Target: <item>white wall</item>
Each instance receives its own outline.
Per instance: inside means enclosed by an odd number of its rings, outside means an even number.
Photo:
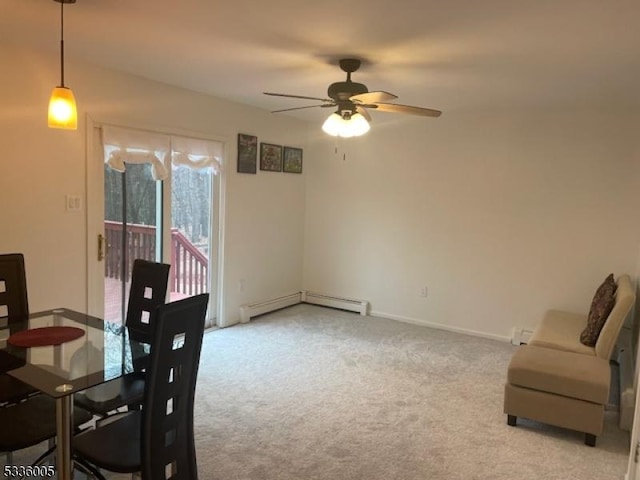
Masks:
[[[512,326],[534,327],[548,307],[587,312],[593,293],[608,272],[634,274],[640,237],[638,210],[640,203],[640,115],[596,112],[459,115],[445,112],[440,119],[409,118],[377,113],[371,131],[363,138],[338,141],[338,154],[334,153],[336,144],[319,136],[312,140],[313,164],[308,164],[304,289],[370,300],[373,313],[419,323],[429,323],[508,338]],[[419,297],[421,286],[428,285],[428,298]]]
[[[305,176],[261,171],[254,175],[236,173],[236,137],[239,132],[257,135],[259,141],[304,147],[306,125],[300,121],[132,76],[83,64],[66,63],[66,82],[74,91],[79,106],[80,126],[76,132],[48,129],[46,123],[46,109],[50,92],[59,79],[57,55],[45,55],[0,44],[0,91],[4,92],[0,120],[0,252],[23,252],[26,258],[30,306],[32,311],[62,306],[86,310],[87,258],[85,213],[64,213],[65,194],[77,194],[86,199],[85,134],[85,115],[89,114],[93,119],[167,130],[177,129],[222,139],[226,143],[228,156],[225,160],[226,204],[225,255],[224,259],[225,309],[222,322],[228,324],[238,321],[240,304],[299,291],[302,280],[302,264]],[[245,291],[240,293],[238,286],[239,279],[245,279]]]
[[[0,48],[0,86],[6,94],[0,116],[0,252],[25,252],[32,311],[61,305],[86,309],[86,216],[64,212],[64,194],[86,195],[84,114],[132,125],[189,131],[226,140],[229,155],[226,160],[225,309],[222,322],[237,322],[239,305],[304,289],[371,300],[373,312],[407,320],[507,337],[512,326],[534,327],[545,309],[553,307],[585,311],[596,286],[607,273],[634,272],[640,240],[640,226],[636,214],[640,198],[640,146],[635,139],[640,123],[638,115],[598,112],[459,115],[446,111],[439,120],[376,114],[372,130],[366,137],[339,142],[339,154],[315,124],[311,127],[314,137],[307,140],[308,126],[301,121],[85,64],[67,63],[67,81],[76,93],[82,119],[78,132],[47,129],[45,115],[49,92],[58,79],[57,55],[44,55],[3,44]],[[236,133],[256,134],[261,141],[305,147],[303,176],[263,172],[253,175],[235,173]],[[424,284],[430,288],[426,300],[417,295]],[[245,292],[239,292],[238,281],[245,280]]]

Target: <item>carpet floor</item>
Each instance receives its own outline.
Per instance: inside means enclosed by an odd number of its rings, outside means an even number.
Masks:
[[[195,428],[200,480],[514,480],[589,480],[622,479],[627,467],[630,434],[619,429],[617,411],[607,411],[604,431],[595,449],[583,445],[583,434],[520,419],[516,428],[509,427],[502,411],[503,389],[507,366],[515,347],[506,343],[303,304],[256,318],[249,323],[206,333],[204,341],[196,395]],[[131,477],[113,474],[113,480]]]
[[[608,412],[604,431],[595,449],[583,445],[583,434],[524,420],[515,428],[508,426],[502,410],[503,390],[507,366],[515,347],[506,343],[307,305],[299,305],[255,319],[251,323],[208,333],[202,359],[196,409],[198,458],[202,478],[214,480],[312,480],[536,479],[588,480],[622,479],[626,470],[630,435],[617,427],[617,412]]]

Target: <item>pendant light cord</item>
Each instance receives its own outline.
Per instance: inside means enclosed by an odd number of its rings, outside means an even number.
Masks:
[[[61,32],[60,51],[60,55],[61,77],[61,87],[64,87],[64,1],[61,1]]]

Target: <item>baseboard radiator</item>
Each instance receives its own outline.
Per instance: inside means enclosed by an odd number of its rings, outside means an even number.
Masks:
[[[301,301],[305,303],[329,307],[343,310],[356,312],[362,315],[367,315],[369,307],[369,302],[364,300],[359,300],[316,293],[307,291],[303,291],[301,294]]]
[[[301,303],[301,292],[296,293],[280,297],[251,304],[242,305],[240,308],[240,322],[245,323],[249,322],[251,318],[260,315]]]
[[[511,340],[511,344],[516,345],[527,344],[529,340],[533,333],[533,331],[524,328],[514,327],[512,331]]]
[[[617,362],[619,366],[619,381],[620,397],[619,424],[620,428],[627,431],[631,431],[635,409],[635,391],[633,387],[634,379],[634,360],[632,351],[631,336],[631,331],[623,327],[617,343],[618,352],[617,353]]]

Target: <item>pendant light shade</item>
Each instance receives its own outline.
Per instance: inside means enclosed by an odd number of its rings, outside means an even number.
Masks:
[[[74,94],[68,87],[55,87],[52,92],[49,103],[48,114],[48,125],[50,128],[77,129],[77,109]]]
[[[363,135],[369,131],[370,127],[369,122],[359,113],[352,114],[346,113],[342,115],[336,112],[331,114],[326,120],[322,126],[322,130],[329,135],[346,138]]]
[[[53,0],[61,4],[61,29],[60,52],[61,80],[60,85],[54,88],[50,98],[48,110],[48,125],[50,128],[73,129],[77,129],[77,108],[74,95],[72,91],[64,85],[64,3],[75,3],[76,0]]]

